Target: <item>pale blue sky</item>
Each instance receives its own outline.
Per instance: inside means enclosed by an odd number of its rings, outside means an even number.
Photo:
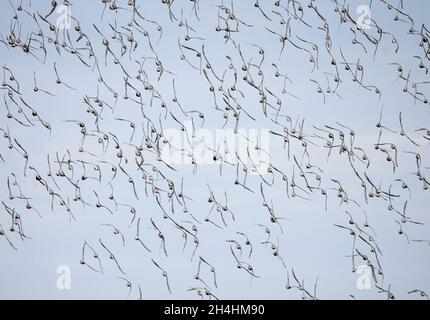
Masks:
[[[150,254],[134,241],[135,224],[129,229],[130,215],[124,206],[113,217],[104,210],[73,205],[77,221],[70,222],[63,208],[57,205],[50,211],[50,198],[28,170],[26,179],[22,176],[23,160],[7,148],[7,140],[1,139],[0,154],[7,160],[0,164],[0,178],[4,187],[8,175],[15,171],[22,189],[41,214],[41,219],[33,212],[25,212],[25,202],[19,200],[9,201],[7,189],[0,191],[1,199],[22,213],[25,231],[32,238],[23,242],[15,235],[10,236],[19,249],[15,251],[0,237],[0,298],[105,299],[124,299],[128,292],[117,270],[98,243],[99,236],[114,251],[133,285],[131,298],[138,298],[137,285],[141,286],[144,298],[165,299],[192,299],[200,297],[186,289],[201,285],[194,279],[199,255],[211,262],[217,269],[218,287],[212,291],[220,298],[251,299],[298,299],[301,293],[285,289],[287,271],[294,270],[310,291],[318,276],[318,297],[325,299],[347,299],[351,293],[358,298],[385,298],[375,290],[358,290],[356,286],[358,275],[351,272],[351,237],[344,231],[334,227],[334,223],[346,225],[348,220],[344,207],[338,209],[338,198],[332,189],[326,213],[323,198],[316,194],[308,201],[286,198],[284,184],[278,179],[273,187],[264,188],[278,215],[289,219],[282,222],[284,234],[272,225],[272,241],[279,239],[280,253],[285,260],[287,269],[261,243],[267,235],[255,223],[270,225],[267,211],[261,204],[258,177],[249,177],[248,182],[257,193],[252,194],[234,186],[235,168],[226,168],[221,178],[218,166],[202,165],[194,175],[192,166],[177,166],[177,173],[162,168],[178,186],[183,176],[190,211],[202,220],[209,211],[207,182],[222,202],[224,190],[229,196],[229,206],[237,219],[222,231],[209,224],[199,224],[200,247],[193,262],[191,244],[183,253],[180,232],[164,221],[154,199],[144,197],[144,183],[138,182],[139,201],[135,199],[124,175],[115,180],[115,195],[119,202],[134,205],[142,222],[142,238],[153,250]],[[339,59],[339,46],[352,63],[359,59],[365,68],[365,82],[379,87],[383,96],[379,103],[376,95],[359,88],[345,71],[341,70],[342,85],[338,92],[344,99],[328,95],[325,105],[310,78],[317,80],[326,88],[325,72],[334,72],[324,48],[324,33],[316,28],[322,24],[306,7],[306,21],[315,27],[311,29],[292,21],[293,33],[321,45],[320,68],[312,74],[307,55],[289,45],[280,57],[280,40],[264,28],[283,30],[275,14],[272,22],[266,21],[250,1],[235,1],[235,14],[254,28],[241,27],[241,31],[232,35],[248,59],[258,62],[258,50],[249,43],[264,47],[266,59],[263,65],[266,87],[278,94],[282,89],[282,80],[274,78],[272,62],[293,81],[287,88],[301,100],[283,95],[283,112],[295,120],[305,118],[305,133],[316,133],[312,126],[336,125],[336,121],[353,128],[357,134],[356,145],[365,148],[372,160],[368,175],[386,188],[398,177],[407,181],[412,191],[412,200],[405,191],[396,205],[400,209],[408,199],[408,212],[414,219],[424,222],[424,226],[406,225],[405,230],[412,239],[429,239],[429,197],[412,173],[416,170],[413,156],[399,152],[400,166],[395,175],[381,153],[372,149],[379,135],[375,125],[384,104],[384,124],[399,131],[398,115],[401,111],[409,134],[418,138],[412,131],[430,124],[430,109],[402,93],[403,83],[395,82],[397,70],[388,63],[398,62],[419,81],[428,81],[428,76],[417,72],[418,61],[413,56],[421,53],[416,37],[407,34],[408,24],[396,24],[380,1],[375,1],[371,16],[383,29],[395,33],[401,48],[396,55],[393,44],[387,39],[381,43],[376,58],[351,44],[352,34],[348,27],[340,26],[331,1],[318,2],[318,7],[328,18],[332,33],[333,51]],[[97,72],[85,67],[64,51],[60,57],[51,46],[45,65],[17,49],[8,48],[0,44],[1,64],[12,69],[21,86],[24,96],[53,127],[52,137],[42,127],[23,128],[6,117],[5,105],[1,104],[0,128],[9,128],[12,135],[22,142],[30,156],[30,164],[47,173],[46,155],[64,154],[69,149],[74,158],[94,161],[115,159],[112,146],[106,155],[94,158],[79,154],[80,136],[76,125],[62,120],[83,119],[91,129],[93,118],[85,112],[84,95],[96,96]],[[396,217],[388,213],[386,202],[373,200],[365,205],[360,186],[343,157],[335,153],[326,163],[326,149],[312,146],[311,161],[324,169],[323,184],[328,189],[336,186],[329,179],[340,180],[352,198],[360,202],[377,234],[377,241],[383,252],[381,259],[385,275],[384,288],[390,284],[397,298],[410,298],[407,292],[414,289],[430,290],[430,247],[416,243],[407,244],[405,238],[397,234]],[[200,110],[205,113],[205,127],[213,131],[222,128],[224,121],[221,113],[213,109],[213,98],[204,77],[179,58],[177,39],[184,36],[184,30],[169,21],[167,9],[158,0],[144,3],[142,12],[145,18],[159,22],[163,27],[163,37],[155,48],[166,70],[173,72],[174,76],[167,73],[157,83],[154,62],[148,60],[144,70],[169,104],[169,109],[177,115],[179,110],[172,102],[172,76],[175,80],[178,100],[186,110]],[[225,44],[221,33],[214,32],[217,20],[217,1],[200,1],[200,22],[189,14],[192,4],[176,0],[173,8],[179,17],[182,4],[185,18],[205,41],[191,40],[189,44],[199,49],[202,43],[214,69],[220,74],[229,65],[225,55],[231,56],[237,68],[241,66],[240,58],[232,43]],[[108,34],[108,23],[125,25],[127,13],[120,11],[116,16],[107,9],[104,18],[100,19],[103,8],[99,1],[75,1],[70,11],[91,39],[99,58],[103,76],[122,96],[124,84],[122,70],[110,61],[105,67],[101,39],[91,24]],[[140,143],[142,118],[138,105],[119,99],[113,115],[109,109],[104,110],[101,131],[115,132],[122,141],[129,141],[130,129],[114,117],[130,118],[138,124],[134,143]],[[226,239],[240,239],[237,231],[247,233],[255,247],[250,261],[259,277],[250,284],[246,272],[237,270]],[[241,116],[240,128],[280,129],[263,117],[256,93],[239,80],[246,98],[242,100],[244,108],[259,119],[255,122]],[[88,241],[102,256],[105,274],[98,274],[78,264],[83,241]],[[416,147],[399,135],[384,131],[383,140],[397,145],[400,150],[421,152],[424,166],[430,167],[428,142]],[[409,0],[404,2],[405,10],[413,16],[417,27],[428,22],[429,1]],[[279,139],[271,138],[269,147],[273,163],[292,175],[293,161],[288,161]],[[138,36],[139,45],[130,61],[127,54],[120,60],[134,76],[138,66],[134,60],[153,55],[142,37]],[[89,180],[83,196],[94,205],[93,189],[103,196],[103,203],[108,203],[108,169],[102,185]],[[58,290],[56,269],[60,264],[71,267],[71,290]],[[5,1],[0,14],[0,32],[5,39],[14,10]],[[157,233],[149,228],[151,216],[166,234],[168,258],[160,251]],[[126,247],[122,245],[102,223],[114,223],[126,236]],[[160,273],[151,262],[152,257],[168,272],[173,294],[169,294]],[[77,91],[55,84],[54,61],[61,72],[61,77]],[[55,97],[33,92],[33,70],[37,73],[38,87],[55,93]],[[19,14],[23,21],[22,38],[35,25],[24,12]],[[157,126],[160,109],[158,102],[145,110]],[[346,209],[362,224],[363,216],[359,209],[350,204]],[[45,13],[50,9],[33,0],[31,9]],[[112,95],[101,85],[99,95],[112,104]],[[6,227],[10,222],[9,216],[3,209],[0,213],[0,223]],[[369,2],[348,0],[353,15],[358,6]],[[163,122],[163,128],[180,128],[173,120]],[[191,219],[178,210],[175,217],[178,221]],[[73,188],[64,188],[60,194],[73,197]],[[302,149],[296,144],[291,151],[301,157]],[[133,164],[132,147],[126,152]],[[274,10],[274,5],[268,3],[266,11]],[[101,147],[88,143],[96,152]],[[153,41],[158,38],[152,25]],[[137,182],[140,173],[132,171]],[[232,128],[234,124],[231,119],[227,127]],[[50,21],[55,22],[55,12]]]

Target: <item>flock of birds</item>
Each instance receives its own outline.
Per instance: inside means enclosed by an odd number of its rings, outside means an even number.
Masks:
[[[307,287],[289,261],[288,251],[282,250],[288,234],[289,215],[277,209],[279,202],[316,202],[322,214],[340,213],[343,223],[332,224],[333,232],[345,232],[345,238],[352,243],[350,252],[338,252],[349,257],[353,274],[362,263],[370,268],[372,280],[379,293],[392,300],[396,294],[384,277],[383,256],[384,248],[372,223],[376,205],[382,205],[387,213],[383,219],[398,226],[392,237],[401,237],[412,246],[430,245],[430,239],[416,237],[409,229],[427,227],[407,206],[413,199],[430,188],[428,153],[430,127],[415,128],[409,123],[414,113],[398,113],[396,122],[385,120],[391,109],[384,105],[385,95],[408,95],[411,107],[428,110],[428,65],[430,58],[430,30],[409,15],[402,1],[369,0],[370,13],[378,8],[399,31],[393,33],[373,16],[364,17],[365,26],[358,19],[355,10],[346,0],[319,1],[305,0],[252,1],[240,4],[236,1],[220,0],[215,2],[166,0],[150,2],[135,0],[99,0],[91,21],[81,17],[80,2],[10,0],[1,6],[9,13],[8,28],[1,28],[0,46],[3,54],[14,55],[9,63],[2,62],[2,84],[0,166],[4,181],[1,195],[0,246],[2,256],[17,254],[26,241],[41,234],[28,234],[26,221],[30,214],[44,218],[50,210],[72,222],[101,211],[99,241],[82,240],[76,262],[91,272],[108,275],[123,280],[130,296],[144,297],[145,286],[128,278],[127,267],[117,254],[133,241],[137,243],[141,254],[159,274],[166,295],[175,292],[174,261],[169,260],[169,247],[177,247],[189,256],[190,291],[203,299],[222,299],[216,291],[223,286],[218,270],[220,265],[232,265],[232,277],[249,277],[251,284],[265,280],[253,261],[256,251],[268,250],[283,271],[285,290],[296,291],[302,299],[319,299],[317,281],[312,288]],[[375,107],[374,140],[360,145],[360,133],[351,120],[349,125],[337,121],[308,124],[303,117],[290,114],[295,102],[303,98],[292,90],[295,80],[282,61],[289,54],[303,58],[302,73],[309,74],[309,82],[300,84],[309,95],[322,96],[318,108],[348,97],[342,91],[346,85],[372,97]],[[196,131],[210,124],[237,132],[242,125],[256,126],[263,122],[270,130],[270,151],[257,141],[250,141],[246,158],[223,146],[206,146],[214,165],[205,167],[191,150]],[[380,52],[383,45],[395,54],[403,49],[401,39],[406,35],[416,46],[416,53],[408,58],[415,67],[410,69],[402,62],[384,62]],[[385,71],[396,77],[392,92],[386,92],[368,76],[367,60],[382,64]],[[63,146],[44,154],[37,153],[37,141],[59,138],[58,131],[65,128],[75,132]],[[199,192],[204,189],[207,196],[204,200],[193,197],[193,187],[187,182],[202,169],[217,173],[217,184],[200,179]],[[253,208],[260,218],[255,221],[247,221],[247,213],[233,203],[234,194],[261,202],[261,207]],[[199,249],[205,241],[223,243],[231,260],[210,258]],[[81,104],[64,113],[48,114],[35,98],[43,99],[45,105],[56,105],[57,111],[69,96],[79,97]],[[188,150],[171,142],[165,131],[174,127],[188,138]],[[190,165],[170,163],[161,155],[166,149],[184,153]],[[336,160],[348,175],[342,177],[329,174],[324,165]],[[269,156],[263,172],[250,153],[250,147]],[[213,47],[199,28],[209,25],[213,37],[220,38],[224,45]],[[202,91],[179,79],[180,74],[199,77]],[[71,79],[81,68],[91,72],[92,77],[75,84]],[[66,26],[57,24],[59,7],[70,11]],[[407,293],[416,298],[429,298],[424,289],[411,288]],[[253,43],[240,41],[243,32],[254,32]],[[150,6],[159,6],[165,17],[152,16]],[[193,96],[198,91],[200,107],[190,107]],[[336,38],[339,31],[348,42],[339,47]],[[220,236],[208,239],[201,230],[205,228]],[[384,170],[390,170],[390,180],[377,175]],[[242,224],[243,220],[253,225],[252,235]],[[268,50],[265,42],[274,39],[278,44]],[[15,70],[25,60],[25,74]],[[169,52],[157,49],[167,40]],[[38,197],[44,199],[37,207],[32,200]],[[271,155],[277,152],[284,153],[280,160]],[[247,20],[250,11],[259,18]],[[275,199],[275,192],[282,192],[282,197]],[[222,231],[231,230],[227,239]],[[25,191],[35,183],[32,193]],[[152,204],[156,209],[146,210]]]

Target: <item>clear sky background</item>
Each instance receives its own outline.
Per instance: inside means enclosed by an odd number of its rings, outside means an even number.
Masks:
[[[128,289],[119,277],[127,278],[133,285],[130,298],[139,298],[138,285],[145,299],[193,299],[200,298],[190,288],[202,286],[194,277],[200,255],[216,267],[218,288],[214,288],[209,270],[202,270],[202,277],[217,297],[227,299],[300,299],[302,294],[296,290],[286,290],[287,272],[293,270],[310,291],[318,277],[317,297],[323,299],[384,298],[372,284],[371,290],[358,290],[356,283],[359,276],[351,271],[352,236],[333,224],[347,225],[349,211],[361,226],[364,222],[363,210],[352,204],[340,206],[332,179],[340,180],[350,198],[359,202],[376,234],[375,238],[383,254],[380,258],[385,279],[378,278],[378,285],[384,288],[390,286],[396,298],[412,298],[406,292],[416,289],[430,291],[430,246],[408,241],[398,233],[397,216],[387,210],[388,202],[380,199],[364,201],[361,186],[348,164],[347,157],[335,151],[327,162],[327,148],[310,146],[311,162],[323,169],[322,184],[329,192],[328,211],[324,211],[324,198],[315,191],[308,200],[286,197],[285,184],[278,176],[273,186],[265,186],[266,198],[273,203],[276,215],[288,219],[281,221],[283,232],[270,222],[259,192],[260,177],[248,176],[248,183],[255,195],[234,185],[236,167],[225,166],[221,177],[217,165],[201,165],[194,174],[192,165],[175,165],[175,172],[156,162],[150,153],[144,155],[147,162],[155,164],[179,186],[182,178],[190,212],[202,222],[210,210],[208,183],[221,203],[226,192],[229,206],[237,221],[228,220],[227,228],[219,229],[208,223],[198,224],[200,244],[193,261],[191,243],[184,249],[180,232],[165,220],[152,196],[146,197],[142,180],[134,165],[133,147],[123,145],[140,199],[135,198],[125,175],[119,175],[113,184],[116,201],[134,206],[141,221],[141,238],[153,250],[150,254],[133,239],[136,229],[127,207],[120,206],[114,215],[95,207],[94,189],[101,195],[101,202],[115,210],[109,199],[110,166],[104,166],[102,183],[92,180],[85,182],[81,196],[94,207],[85,207],[72,201],[75,189],[63,182],[60,194],[65,198],[69,197],[76,221],[70,221],[65,209],[56,202],[51,212],[51,198],[29,170],[23,175],[24,161],[18,153],[7,148],[8,139],[0,139],[0,153],[6,161],[0,163],[0,199],[21,213],[24,230],[31,239],[21,241],[17,234],[9,234],[10,215],[1,207],[0,222],[18,250],[14,250],[0,237],[0,298],[103,299],[124,299],[128,297]],[[374,58],[370,44],[368,55],[357,45],[353,46],[350,26],[340,25],[332,1],[317,1],[318,8],[329,21],[334,52],[340,62],[340,48],[351,64],[359,59],[364,68],[364,82],[378,87],[382,93],[382,99],[352,82],[351,75],[340,67],[341,85],[338,92],[341,98],[327,94],[325,103],[310,79],[317,80],[326,91],[326,74],[334,71],[324,47],[324,32],[318,29],[322,21],[307,8],[307,2],[300,1],[305,8],[305,20],[312,28],[291,20],[292,34],[320,45],[319,69],[313,72],[308,55],[288,44],[280,57],[281,42],[264,28],[284,32],[271,1],[260,4],[273,20],[267,21],[251,1],[234,1],[235,15],[253,27],[240,26],[240,32],[231,34],[247,59],[256,64],[261,57],[253,43],[265,49],[263,65],[265,86],[282,98],[282,114],[290,116],[294,121],[305,119],[304,133],[308,136],[319,132],[312,127],[335,126],[337,121],[355,130],[355,145],[365,149],[372,163],[366,173],[385,190],[391,185],[402,196],[393,203],[400,211],[407,199],[409,216],[425,225],[405,224],[404,229],[410,239],[429,239],[429,197],[416,175],[415,157],[402,151],[420,152],[423,160],[423,174],[429,174],[429,144],[414,130],[430,126],[430,109],[403,92],[404,82],[396,81],[398,68],[388,63],[399,63],[417,81],[429,81],[414,55],[422,55],[418,37],[408,34],[409,24],[393,22],[394,12],[380,1],[373,1],[372,17],[382,29],[394,33],[400,45],[398,53],[387,35]],[[46,158],[69,151],[73,158],[94,162],[116,160],[113,140],[105,155],[96,140],[89,139],[85,147],[97,156],[78,153],[81,136],[77,125],[63,120],[83,120],[90,131],[95,129],[93,117],[86,113],[85,96],[97,96],[97,71],[87,67],[63,50],[60,56],[51,44],[45,64],[16,48],[12,49],[0,44],[1,64],[11,69],[19,82],[22,95],[52,127],[52,135],[39,124],[35,127],[23,127],[7,117],[5,102],[1,102],[0,129],[9,128],[11,135],[23,144],[29,155],[29,164],[46,177],[48,169]],[[185,110],[199,110],[205,114],[205,127],[213,133],[224,126],[223,114],[214,109],[213,97],[204,76],[179,58],[178,37],[184,44],[185,29],[170,21],[167,8],[158,1],[142,3],[141,11],[146,19],[156,21],[164,28],[161,41],[153,24],[147,23],[155,50],[166,71],[158,82],[154,60],[146,59],[144,70],[173,113],[181,115],[173,101],[172,81],[174,77],[178,99]],[[120,95],[113,111],[104,108],[100,131],[116,133],[122,144],[130,139],[130,127],[114,118],[125,118],[136,122],[136,133],[132,143],[141,144],[143,120],[139,105],[121,98],[124,93],[123,71],[109,58],[106,66],[100,36],[93,27],[93,23],[106,35],[111,35],[110,25],[125,26],[131,13],[121,10],[116,14],[107,9],[102,20],[103,5],[98,1],[72,1],[71,13],[94,44],[103,77]],[[232,58],[241,78],[241,60],[232,42],[226,42],[221,33],[215,32],[218,1],[200,1],[199,21],[191,14],[192,2],[177,0],[171,8],[179,19],[182,7],[184,18],[203,40],[193,39],[185,44],[200,50],[202,44],[214,70],[220,75],[229,65],[226,55]],[[256,92],[239,79],[238,86],[245,94],[240,103],[257,121],[241,116],[240,129],[283,130],[263,116]],[[249,262],[246,249],[242,258],[250,263],[259,277],[250,283],[249,274],[236,268],[227,240],[243,240],[236,232],[246,233],[255,247]],[[383,124],[398,133],[383,132],[382,141],[396,144],[399,150],[399,167],[394,174],[381,152],[373,150],[380,131],[375,127],[384,105]],[[292,177],[294,165],[280,139],[272,136],[269,145],[271,162]],[[136,35],[139,43],[130,60],[127,52],[120,60],[134,77],[138,67],[136,60],[154,56],[142,35]],[[416,28],[428,23],[430,5],[427,1],[409,0],[404,2],[404,10],[413,16]],[[104,275],[79,264],[84,240],[97,250],[103,262]],[[18,199],[10,200],[5,181],[14,172],[23,191],[40,214],[25,209],[26,202]],[[7,37],[14,12],[10,4],[4,1],[0,15],[0,29],[3,39]],[[150,107],[150,94],[144,92],[145,112],[159,129],[158,118],[165,113],[158,100]],[[279,251],[286,263],[286,269],[265,245],[266,234],[256,223],[271,226],[271,241],[279,244]],[[63,291],[57,288],[57,268],[62,265],[70,266],[72,288]],[[287,89],[300,99],[281,94],[283,79],[274,77],[273,62],[291,79]],[[121,275],[98,242],[99,237],[113,251],[127,274]],[[166,235],[168,258],[163,254],[156,231],[150,228],[151,217]],[[23,0],[23,8],[45,15],[49,10],[48,4]],[[418,148],[399,135],[399,112],[402,112],[407,133],[421,143]],[[24,12],[19,12],[23,38],[37,26]],[[172,293],[168,292],[160,272],[151,262],[152,257],[168,272]],[[125,247],[112,230],[101,224],[113,224],[125,234]],[[99,97],[114,105],[113,95],[100,84]],[[60,77],[76,91],[55,83],[54,61],[60,71]],[[33,92],[33,74],[35,70],[39,88],[52,92],[55,96]],[[351,15],[357,19],[356,8],[369,2],[348,0]],[[178,221],[193,220],[178,208],[173,218]],[[295,141],[290,152],[301,158],[304,149]],[[401,178],[410,186],[412,197],[394,181]],[[181,128],[169,117],[163,124],[164,129]],[[370,256],[368,248],[361,243],[357,248]],[[226,86],[233,83],[231,73],[226,76]],[[226,128],[234,128],[234,120],[230,118]],[[54,23],[59,13],[53,13],[49,20]],[[76,178],[83,169],[76,163]],[[87,175],[97,176],[89,165]],[[220,219],[214,214],[210,217],[221,224]],[[189,54],[194,63],[198,66],[198,59]],[[117,4],[128,8],[124,0]],[[424,94],[429,87],[421,86]]]

